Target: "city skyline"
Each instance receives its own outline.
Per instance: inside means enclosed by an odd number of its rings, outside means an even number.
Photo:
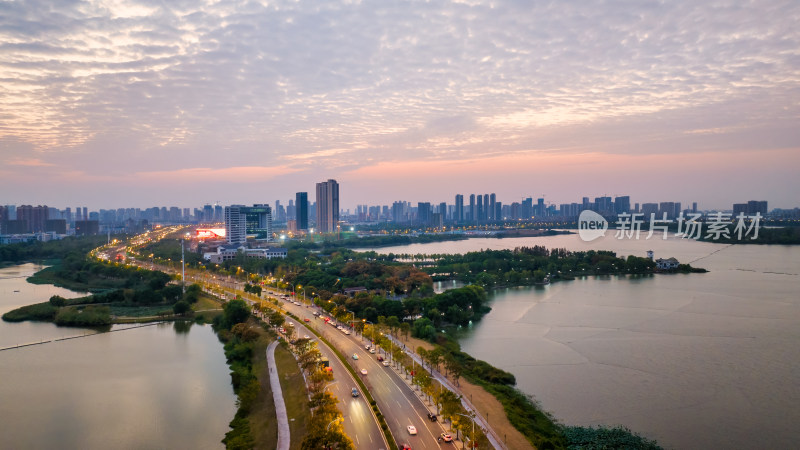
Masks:
[[[636,194],[647,201],[669,198],[721,209],[746,199],[768,199],[772,207],[793,208],[800,183],[794,170],[800,163],[800,32],[796,28],[800,7],[796,2],[698,4],[694,2],[612,4],[584,1],[559,4],[444,2],[433,4],[409,2],[326,2],[324,7],[293,2],[240,6],[227,2],[173,2],[159,7],[145,1],[48,4],[33,0],[0,5],[0,77],[4,78],[0,125],[0,204],[82,204],[93,209],[158,202],[175,205],[258,203],[312,190],[314,180],[335,179],[342,185],[343,208],[398,199],[453,202],[454,195],[493,191],[500,198],[542,197],[557,205],[585,196]]]

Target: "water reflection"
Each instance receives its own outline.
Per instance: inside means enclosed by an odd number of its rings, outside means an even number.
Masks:
[[[115,325],[109,333],[97,333],[98,330],[58,327],[50,323],[21,322],[15,323],[0,322],[0,345],[21,343],[74,336],[74,338],[0,352],[0,415],[3,419],[0,448],[68,448],[95,449],[118,448],[224,448],[220,441],[228,430],[228,424],[235,413],[235,400],[222,346],[210,326],[198,326],[190,333],[193,323],[186,321],[153,325]],[[0,307],[3,312],[22,305],[45,301],[54,293],[69,298],[79,295],[53,286],[36,286],[26,283],[24,278],[36,269],[31,265],[0,269]]]

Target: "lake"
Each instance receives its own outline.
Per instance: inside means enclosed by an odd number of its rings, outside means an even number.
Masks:
[[[540,245],[574,250],[613,250],[619,255],[645,256],[647,250],[654,250],[656,258],[675,256],[679,261],[710,270],[705,274],[681,274],[640,277],[589,277],[544,286],[497,290],[492,296],[492,311],[460,338],[463,351],[515,374],[520,389],[532,395],[561,422],[571,425],[624,425],[668,448],[735,448],[739,449],[796,448],[800,433],[800,344],[800,247],[744,245],[734,246],[676,239],[622,240],[607,237],[585,244],[576,234],[545,237],[515,238],[486,238],[371,249],[380,253],[411,254],[462,253],[470,251]]]
[[[61,328],[49,323],[24,322],[10,323],[0,321],[0,347],[70,336],[90,335],[85,337],[8,350],[0,352],[0,418],[0,448],[54,448],[77,449],[134,448],[216,449],[224,448],[220,441],[229,429],[228,424],[235,414],[236,405],[222,346],[210,326],[166,323],[97,334],[91,329]],[[40,268],[32,263],[0,269],[0,314],[23,305],[45,301],[52,295],[75,297],[81,294],[52,286],[28,284],[24,279]]]

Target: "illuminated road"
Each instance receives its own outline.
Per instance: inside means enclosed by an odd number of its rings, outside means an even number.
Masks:
[[[311,312],[315,309],[302,306],[297,306],[289,302],[284,302],[284,308],[302,319],[308,318],[313,326],[347,358],[349,364],[358,372],[364,368],[369,372],[362,379],[383,413],[395,439],[401,444],[407,443],[414,449],[430,449],[449,448],[452,444],[440,442],[436,439],[445,430],[439,422],[432,422],[427,418],[428,410],[418,395],[392,367],[384,367],[376,358],[376,354],[370,354],[365,348],[366,342],[353,335],[347,336],[332,326],[326,325]],[[408,424],[417,427],[417,435],[410,435],[407,429]],[[358,360],[352,360],[353,353],[359,356]]]

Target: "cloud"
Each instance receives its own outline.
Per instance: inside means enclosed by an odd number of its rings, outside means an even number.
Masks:
[[[19,166],[42,167],[47,167],[52,166],[55,164],[48,163],[38,158],[34,158],[22,159],[16,158],[18,159],[12,159],[4,163],[13,166]]]
[[[264,181],[268,179],[293,173],[298,171],[286,166],[258,167],[252,166],[244,167],[208,168],[209,167],[181,169],[169,171],[159,171],[141,172],[133,174],[133,179],[149,182],[157,180],[168,184],[191,181],[204,180],[217,183],[221,182],[232,183],[249,183],[255,181]]]
[[[725,151],[746,142],[751,149],[798,147],[800,108],[800,5],[796,2],[666,2],[612,3],[590,0],[567,2],[448,2],[390,1],[273,2],[112,0],[0,2],[0,133],[1,151],[25,161],[53,161],[65,170],[124,176],[126,172],[172,174],[185,177],[239,173],[246,177],[273,179],[271,167],[315,173],[348,171],[381,163],[470,160],[530,152],[576,155],[588,152],[682,154],[697,151]],[[218,172],[207,163],[222,154],[229,169]]]

